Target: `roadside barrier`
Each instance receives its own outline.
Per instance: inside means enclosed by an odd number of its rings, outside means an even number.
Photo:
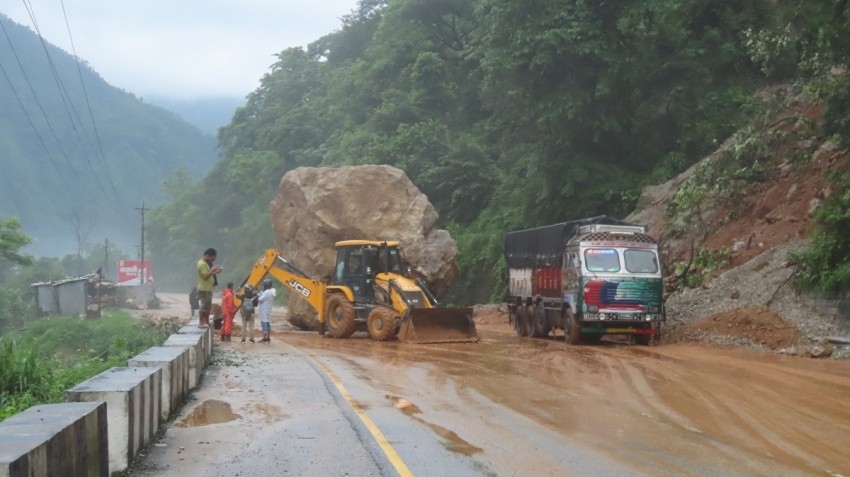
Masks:
[[[107,412],[110,472],[119,472],[125,470],[141,448],[148,444],[160,426],[160,414],[162,371],[158,368],[139,367],[127,368],[116,367],[108,370],[64,392],[67,402],[107,402]]]
[[[196,320],[169,337],[161,347],[153,347],[128,360],[127,367],[112,368],[65,391],[66,403],[34,406],[0,423],[0,476],[18,477],[65,476],[107,476],[126,471],[141,449],[150,444],[160,426],[173,416],[200,382],[205,365],[212,352],[213,328],[198,328]]]
[[[40,405],[34,406],[7,419],[0,424],[0,475],[12,477],[47,476],[94,476],[105,477],[109,475],[107,424],[107,404],[103,402],[87,402]]]
[[[190,391],[189,380],[189,353],[194,350],[190,347],[175,346],[152,347],[127,361],[127,367],[153,367],[162,369],[161,404],[160,422],[166,422],[187,397]]]

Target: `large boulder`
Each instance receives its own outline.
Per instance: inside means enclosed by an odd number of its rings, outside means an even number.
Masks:
[[[435,228],[438,213],[426,198],[401,170],[390,166],[368,165],[362,166],[331,168],[299,168],[289,172],[281,179],[278,192],[270,204],[270,218],[276,245],[282,256],[313,277],[326,280],[332,275],[336,255],[334,246],[337,241],[356,239],[371,240],[398,240],[405,256],[415,275],[426,280],[432,292],[439,296],[447,290],[457,274],[457,246],[447,231]],[[289,306],[288,320],[297,327],[316,330],[318,322],[309,306],[287,290]]]

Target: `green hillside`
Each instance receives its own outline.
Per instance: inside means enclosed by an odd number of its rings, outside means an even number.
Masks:
[[[266,210],[282,174],[296,167],[386,163],[403,169],[439,210],[441,227],[448,228],[459,242],[461,276],[451,299],[458,303],[480,302],[500,295],[504,270],[500,249],[505,231],[599,214],[624,216],[634,208],[641,186],[669,179],[700,159],[765,108],[756,92],[772,84],[791,83],[824,101],[848,86],[844,74],[819,83],[828,71],[843,67],[847,57],[850,9],[844,1],[800,2],[765,0],[718,2],[710,0],[589,2],[578,0],[362,0],[357,10],[343,19],[342,27],[304,48],[288,48],[277,55],[277,63],[217,137],[225,158],[198,184],[178,177],[170,184],[171,202],[152,211],[150,243],[156,266],[187,282],[193,261],[204,247],[216,246],[234,274],[225,280],[239,281],[259,252],[273,243]],[[742,165],[757,158],[741,151]]]
[[[59,256],[75,251],[81,241],[102,243],[105,238],[134,253],[139,242],[140,217],[134,208],[163,201],[160,189],[163,180],[182,168],[199,177],[206,173],[216,161],[215,139],[168,111],[145,103],[131,94],[109,85],[85,63],[41,40],[33,31],[0,14],[0,149],[3,159],[3,172],[0,176],[0,217],[16,216],[21,219],[24,232],[36,240],[27,250],[38,255]]]

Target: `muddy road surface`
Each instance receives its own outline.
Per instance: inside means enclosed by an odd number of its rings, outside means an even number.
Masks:
[[[560,339],[541,340],[515,337],[505,323],[479,324],[481,343],[417,345],[372,341],[360,332],[343,341],[291,329],[280,315],[273,317],[273,339],[271,345],[216,341],[214,356],[200,387],[130,473],[147,476],[365,475],[624,476],[850,476],[850,368],[846,361],[809,359],[737,350],[722,350],[686,345],[643,347],[611,343],[589,346],[568,346]]]

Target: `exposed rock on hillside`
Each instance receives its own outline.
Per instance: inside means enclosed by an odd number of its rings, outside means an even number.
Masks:
[[[439,296],[447,290],[457,274],[457,246],[447,231],[435,228],[437,213],[427,199],[401,170],[389,166],[369,165],[365,166],[330,168],[299,168],[289,172],[281,180],[278,191],[270,205],[270,217],[277,248],[286,258],[313,277],[329,278],[332,274],[335,257],[334,244],[339,241],[355,239],[378,240],[396,240],[400,242],[406,259],[413,269],[414,274],[425,279],[433,292]],[[297,305],[294,300],[290,300],[290,322],[299,327],[313,329],[318,324],[306,304]]]
[[[795,291],[792,282],[796,268],[791,265],[791,254],[807,246],[812,213],[820,202],[830,194],[830,174],[847,169],[850,155],[816,133],[812,126],[820,120],[821,108],[804,103],[787,88],[776,88],[763,93],[774,101],[776,113],[760,127],[751,126],[738,132],[702,161],[669,182],[644,189],[638,209],[625,220],[647,225],[654,236],[660,237],[667,254],[668,276],[672,277],[670,288],[678,286],[672,264],[677,262],[688,263],[695,252],[704,249],[728,259],[724,267],[703,277],[702,287],[669,294],[667,306],[671,329],[667,339],[703,339],[707,334],[724,334],[735,339],[714,340],[717,344],[740,345],[741,339],[752,345],[772,347],[777,341],[758,332],[777,327],[752,327],[754,309],[763,323],[770,314],[799,330],[800,340],[810,344],[826,334],[850,332],[850,323],[815,306],[814,300]],[[723,326],[706,326],[720,322]],[[677,207],[677,214],[669,214]]]

